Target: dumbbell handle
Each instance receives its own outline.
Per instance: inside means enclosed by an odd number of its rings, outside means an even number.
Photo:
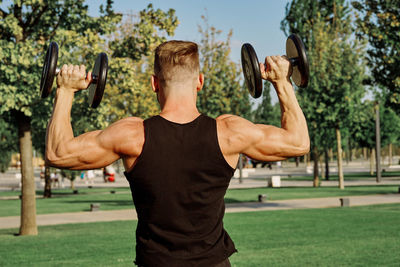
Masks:
[[[293,68],[293,66],[297,66],[299,63],[299,57],[293,57],[295,58],[290,58],[288,59],[290,63],[292,66]],[[264,62],[265,69],[267,69],[267,66]]]
[[[295,57],[293,58],[289,58],[289,60],[292,66],[297,66],[299,63],[299,57]]]
[[[91,83],[97,83],[98,79],[98,76],[94,74],[90,75],[92,76],[92,80]],[[61,70],[62,69],[56,68],[55,73],[56,77]]]

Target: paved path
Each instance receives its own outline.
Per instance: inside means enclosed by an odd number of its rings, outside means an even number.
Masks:
[[[241,203],[226,204],[226,213],[275,210],[294,209],[320,208],[340,207],[340,197],[330,197],[328,198],[299,199],[272,201],[264,203],[253,202]],[[124,210],[86,212],[79,212],[37,215],[37,222],[38,226],[75,223],[98,222],[129,220],[136,220],[137,216],[135,210],[131,209],[126,209]],[[356,206],[380,204],[400,203],[400,194],[386,194],[384,195],[354,196],[347,197],[350,201],[350,206]],[[12,216],[8,217],[0,217],[0,229],[17,228],[20,226],[20,216]]]

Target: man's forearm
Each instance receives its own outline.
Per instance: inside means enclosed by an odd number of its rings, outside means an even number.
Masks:
[[[72,90],[57,88],[56,95],[53,108],[53,112],[51,118],[47,127],[46,140],[46,161],[52,160],[58,158],[58,155],[62,154],[66,151],[63,151],[62,143],[73,139],[73,132],[70,120],[70,115],[74,93]]]
[[[285,81],[281,81],[274,83],[279,100],[281,109],[281,128],[285,129],[291,134],[293,134],[294,139],[292,140],[296,143],[303,145],[309,146],[309,139],[307,125],[306,120],[302,111],[299,105],[291,82],[289,80]]]

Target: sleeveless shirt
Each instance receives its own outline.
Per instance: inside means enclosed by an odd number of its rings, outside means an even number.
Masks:
[[[236,251],[234,244],[223,226],[223,218],[225,210],[224,197],[234,170],[226,161],[218,144],[216,120],[201,114],[192,122],[181,124],[169,121],[160,116],[156,116],[144,121],[145,140],[141,155],[139,156],[133,169],[124,173],[130,185],[133,200],[138,216],[138,223],[136,231],[136,258],[135,263],[141,266],[211,266],[221,262]]]

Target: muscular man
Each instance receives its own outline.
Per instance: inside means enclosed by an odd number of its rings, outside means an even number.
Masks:
[[[281,128],[267,125],[257,125],[240,117],[231,115],[223,115],[215,119],[200,114],[196,106],[197,92],[203,88],[204,76],[199,71],[199,57],[197,44],[190,42],[170,41],[160,45],[155,51],[154,74],[151,78],[151,84],[161,108],[160,114],[147,120],[131,117],[115,122],[106,129],[90,132],[74,137],[70,121],[70,113],[74,92],[88,87],[91,75],[85,76],[85,66],[64,65],[57,79],[57,91],[52,116],[48,126],[46,145],[46,161],[48,165],[60,168],[77,169],[92,169],[104,167],[122,157],[125,168],[125,174],[130,184],[134,203],[138,216],[138,223],[136,233],[136,263],[140,266],[230,266],[228,258],[237,250],[228,234],[224,229],[222,221],[225,208],[223,198],[235,169],[240,152],[259,161],[276,161],[291,157],[303,155],[309,151],[309,140],[306,121],[296,99],[289,77],[291,71],[289,62],[285,57],[275,56],[266,58],[267,69],[261,64],[262,77],[272,82],[277,92],[281,107]]]

